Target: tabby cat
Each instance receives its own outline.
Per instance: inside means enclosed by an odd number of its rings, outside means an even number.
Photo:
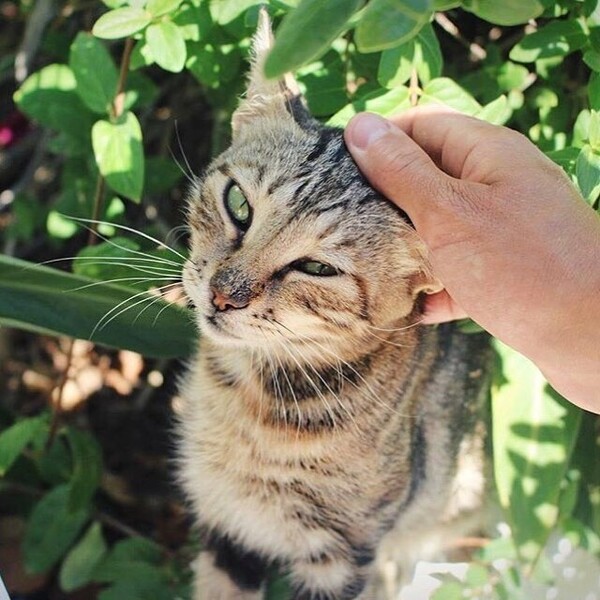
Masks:
[[[184,407],[180,423],[180,475],[204,537],[196,566],[195,599],[260,599],[271,564],[289,571],[294,599],[345,600],[380,596],[378,565],[400,562],[402,576],[409,576],[413,559],[449,532],[459,517],[475,511],[482,491],[481,476],[467,482],[458,468],[477,456],[477,410],[486,383],[487,345],[485,337],[460,334],[452,324],[436,328],[418,326],[422,293],[441,289],[428,267],[425,248],[403,214],[368,185],[345,147],[341,130],[325,127],[310,116],[291,76],[280,82],[266,81],[261,69],[272,38],[267,15],[262,12],[254,42],[254,59],[246,98],[233,116],[233,144],[213,162],[190,195],[191,255],[184,268],[184,286],[194,305],[202,336],[197,357],[192,361],[181,391]]]

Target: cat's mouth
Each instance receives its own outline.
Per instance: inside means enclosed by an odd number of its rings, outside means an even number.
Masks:
[[[203,315],[202,319],[201,330],[207,335],[215,341],[223,343],[232,342],[239,344],[239,343],[243,342],[243,338],[240,336],[231,332],[229,328],[222,321],[215,313],[211,315]]]

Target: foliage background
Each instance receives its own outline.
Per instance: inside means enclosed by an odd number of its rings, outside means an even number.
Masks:
[[[0,570],[15,597],[154,599],[188,597],[189,562],[197,548],[185,510],[169,476],[169,427],[178,405],[173,381],[193,346],[194,330],[180,292],[177,273],[186,254],[183,215],[186,181],[227,145],[229,117],[243,88],[249,39],[255,27],[259,2],[250,0],[2,0],[0,9],[0,392]],[[389,116],[417,103],[436,102],[523,132],[567,171],[589,203],[597,207],[600,190],[600,8],[596,0],[369,0],[272,0],[267,4],[277,26],[277,42],[265,69],[272,76],[294,69],[315,116],[342,127],[356,111],[368,110]],[[600,554],[600,475],[598,418],[580,411],[558,397],[529,362],[498,343],[498,365],[490,406],[490,439],[502,525],[488,537],[464,542],[457,555],[470,564],[464,577],[446,576],[434,599],[582,597],[598,588],[597,559]],[[286,583],[275,578],[269,595],[284,599]]]

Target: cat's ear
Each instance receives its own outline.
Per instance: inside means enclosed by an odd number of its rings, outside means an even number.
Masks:
[[[429,294],[434,294],[443,290],[444,288],[443,284],[434,276],[430,272],[422,271],[411,277],[411,287],[412,295],[416,298],[420,293]]]
[[[266,78],[264,74],[264,66],[267,55],[273,45],[274,40],[269,16],[265,7],[261,7],[259,11],[257,31],[254,36],[251,49],[251,66],[246,94],[232,117],[232,129],[234,137],[245,127],[251,125],[253,120],[260,117],[271,116],[278,118],[290,118],[299,122],[311,118],[305,105],[297,83],[291,74],[286,74],[282,80],[271,80]]]

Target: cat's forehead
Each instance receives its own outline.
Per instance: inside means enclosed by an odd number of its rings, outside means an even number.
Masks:
[[[249,201],[277,201],[296,214],[312,214],[317,215],[345,207],[351,211],[350,218],[360,215],[365,218],[364,212],[390,214],[387,203],[366,181],[358,169],[344,143],[342,130],[315,124],[305,128],[272,122],[254,128],[251,135],[242,136],[212,164],[210,172],[218,171],[222,175],[235,181],[249,196]]]

